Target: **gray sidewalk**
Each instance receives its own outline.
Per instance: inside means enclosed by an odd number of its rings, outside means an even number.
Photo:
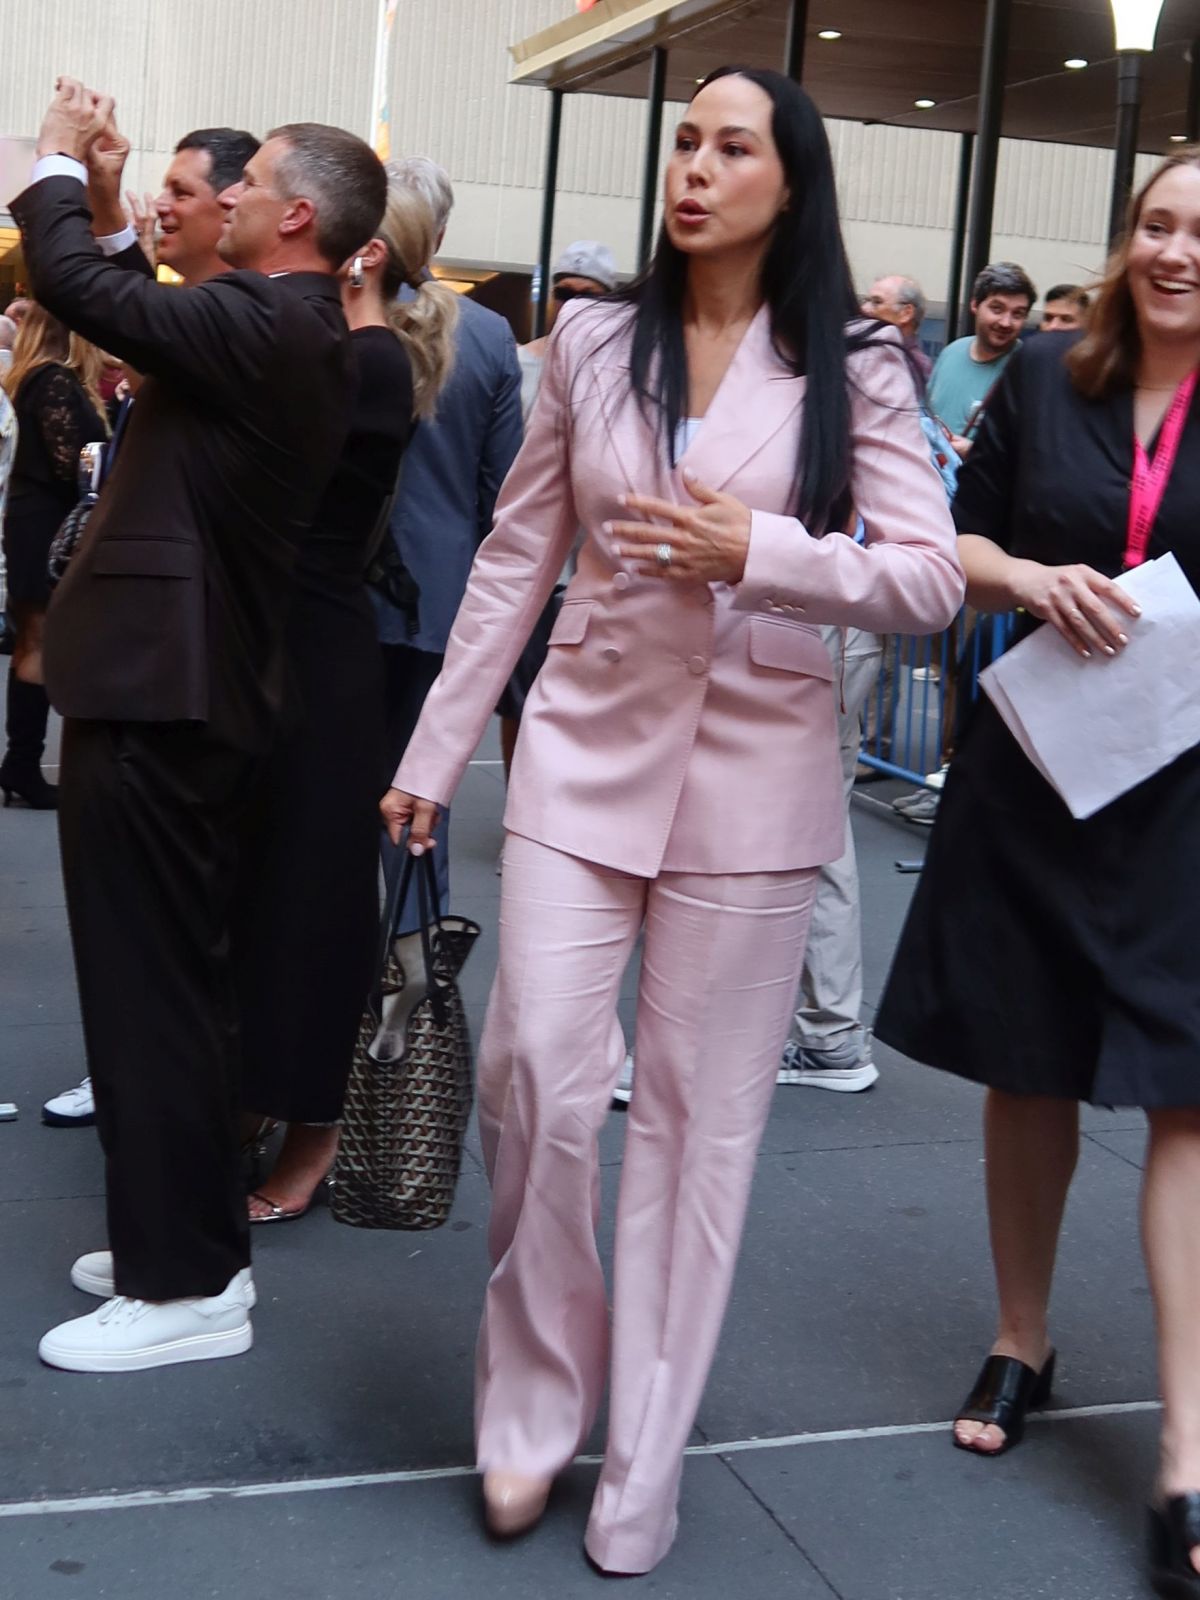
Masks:
[[[562,1481],[542,1527],[515,1546],[492,1547],[480,1532],[476,1486],[470,1474],[472,1342],[485,1273],[486,1188],[473,1141],[452,1224],[433,1235],[366,1234],[335,1225],[324,1208],[294,1226],[256,1231],[256,1346],[245,1358],[127,1376],[77,1377],[40,1367],[35,1344],[48,1325],[86,1309],[66,1277],[75,1254],[103,1244],[102,1171],[93,1132],[42,1128],[40,1102],[85,1072],[56,851],[55,818],[14,808],[0,813],[0,1098],[18,1101],[21,1120],[0,1131],[0,1600],[41,1600],[70,1594],[138,1600],[264,1597],[277,1600],[440,1600],[485,1590],[491,1600],[600,1595],[603,1582],[584,1565],[579,1546],[596,1465],[584,1461]],[[1052,1413],[1011,1457],[984,1463],[951,1449],[945,1426],[988,1345],[992,1302],[982,1199],[977,1090],[877,1050],[881,1084],[863,1097],[792,1088],[776,1091],[730,1315],[695,1433],[676,1549],[638,1588],[663,1600],[739,1595],[812,1600],[1133,1600],[1147,1592],[1140,1575],[1142,1500],[1153,1470],[1156,1417],[1150,1306],[1137,1246],[1136,1207],[1143,1139],[1139,1116],[1087,1113],[1085,1149],[1066,1227],[1054,1318],[1061,1375]],[[454,906],[485,928],[465,975],[466,1001],[478,1026],[494,961],[502,778],[490,740],[466,778],[453,820]],[[895,873],[895,858],[920,856],[924,833],[883,814],[884,784],[855,803],[867,923],[868,1000],[876,1002],[914,878]],[[605,1226],[610,1228],[624,1125],[614,1114],[605,1133]],[[622,1020],[632,1022],[632,980],[627,981]]]

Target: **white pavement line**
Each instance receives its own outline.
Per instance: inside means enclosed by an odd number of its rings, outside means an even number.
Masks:
[[[481,758],[479,759],[473,759],[467,764],[470,766],[502,766],[504,761],[500,758],[489,758],[487,759]]]
[[[456,1479],[476,1475],[476,1467],[461,1466],[226,1486],[199,1486],[167,1491],[144,1491],[18,1502],[0,1502],[0,1518],[64,1515],[198,1503],[213,1500],[233,1500]],[[952,1421],[883,1426],[720,1442],[688,1447],[684,1454],[689,1457],[708,1457],[803,1446],[910,1436],[949,1431]],[[1080,1407],[1030,1414],[1029,1420],[1048,1423],[1159,1411],[1157,1400]],[[601,1456],[579,1456],[574,1465],[599,1465]]]

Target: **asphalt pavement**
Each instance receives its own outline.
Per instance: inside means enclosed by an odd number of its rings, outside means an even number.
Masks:
[[[528,1538],[501,1548],[484,1538],[471,1462],[471,1353],[485,1274],[486,1187],[473,1134],[451,1224],[425,1236],[361,1232],[335,1224],[324,1207],[297,1224],[255,1232],[256,1345],[241,1358],[130,1375],[81,1377],[41,1367],[35,1345],[45,1328],[86,1308],[67,1278],[75,1255],[104,1245],[101,1160],[93,1130],[43,1128],[39,1105],[86,1071],[57,857],[56,819],[13,807],[0,813],[0,1101],[17,1101],[20,1120],[0,1126],[0,1600],[209,1600],[446,1600],[465,1595],[564,1600],[601,1594],[605,1582],[585,1565],[580,1546],[603,1430],[557,1489],[544,1522]],[[687,1461],[679,1541],[662,1566],[628,1587],[661,1600],[783,1596],[795,1600],[1134,1600],[1148,1592],[1141,1574],[1142,1503],[1153,1469],[1157,1423],[1151,1309],[1137,1243],[1136,1204],[1145,1139],[1140,1115],[1087,1112],[1084,1152],[1066,1223],[1053,1315],[1061,1372],[1051,1407],[1015,1453],[988,1463],[952,1450],[947,1425],[990,1341],[993,1304],[983,1207],[978,1090],[875,1047],[881,1082],[864,1096],[780,1087],[764,1142],[734,1297]],[[453,906],[485,929],[462,980],[473,1025],[479,1026],[494,963],[503,778],[490,735],[465,779],[452,822]],[[862,869],[869,1021],[915,880],[894,865],[921,855],[927,834],[889,813],[887,783],[864,790],[853,811]],[[607,1250],[624,1132],[615,1112],[604,1133],[604,1242]],[[622,1020],[632,1023],[636,968],[623,986]]]

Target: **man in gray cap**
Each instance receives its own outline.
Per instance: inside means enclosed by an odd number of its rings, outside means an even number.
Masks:
[[[571,300],[579,298],[597,299],[614,290],[617,284],[617,270],[614,255],[609,247],[600,242],[583,240],[572,243],[559,256],[552,269],[546,334],[518,349],[522,372],[522,407],[527,418],[537,392],[546,346],[562,306]]]

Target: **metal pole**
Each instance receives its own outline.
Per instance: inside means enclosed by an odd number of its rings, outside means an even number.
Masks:
[[[655,46],[651,56],[647,126],[638,250],[639,271],[647,265],[652,249],[659,176],[660,154],[667,72],[668,52],[663,46]]]
[[[539,252],[539,290],[535,313],[534,337],[539,338],[546,333],[552,259],[552,245],[563,113],[564,91],[552,89]]]
[[[971,283],[988,262],[990,254],[999,148],[1001,134],[1011,14],[1011,0],[988,0],[981,72],[978,137],[975,153],[975,168],[970,205],[966,258],[966,283]],[[969,305],[960,310],[959,331],[962,335],[971,331]]]
[[[1190,69],[1186,124],[1185,131],[1189,142],[1200,140],[1200,37],[1192,41],[1189,53],[1190,57]]]
[[[947,343],[956,336],[961,306],[962,278],[965,254],[967,218],[975,137],[969,131],[960,135],[960,152],[954,217],[951,264],[947,300],[946,323]]]
[[[1110,250],[1124,231],[1128,202],[1132,191],[1137,151],[1141,95],[1142,51],[1122,51],[1118,57],[1118,94],[1116,140],[1109,232]]]
[[[804,65],[806,37],[809,5],[808,0],[791,0],[785,51],[785,74],[798,83],[802,82]]]

